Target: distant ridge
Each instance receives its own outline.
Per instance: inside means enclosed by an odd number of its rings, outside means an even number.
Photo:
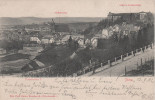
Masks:
[[[20,25],[31,24],[33,23],[38,24],[40,23],[52,21],[52,18],[47,18],[31,17],[19,17],[15,18],[9,17],[0,17],[0,25]],[[54,18],[53,18],[56,24],[57,23],[71,23],[86,22],[98,22],[104,18],[100,17],[59,17],[61,18],[56,17]]]

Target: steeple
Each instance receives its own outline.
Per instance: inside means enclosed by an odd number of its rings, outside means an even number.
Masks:
[[[53,19],[52,18],[51,30],[51,32],[55,32],[55,23]]]

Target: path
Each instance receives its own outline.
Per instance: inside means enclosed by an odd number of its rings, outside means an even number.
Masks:
[[[141,63],[141,59],[142,57],[142,62],[145,63],[145,59],[147,61],[151,59],[153,59],[154,55],[154,49],[149,49],[151,48],[147,49],[144,53],[140,52],[138,53],[133,57],[128,58],[125,60],[124,61],[112,66],[112,67],[102,70],[98,70],[97,68],[98,71],[94,74],[92,75],[92,72],[87,73],[87,74],[81,76],[108,76],[108,77],[110,76],[114,76],[118,77],[116,76],[121,76],[125,74],[125,67],[126,65],[126,70],[127,72],[132,70],[137,69],[137,62],[139,66]]]

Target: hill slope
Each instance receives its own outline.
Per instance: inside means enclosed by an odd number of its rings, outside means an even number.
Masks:
[[[1,17],[0,20],[0,24],[3,25],[19,25],[30,24],[34,23],[38,24],[44,22],[52,21],[52,18],[44,18],[30,17],[20,17],[16,18],[6,17]],[[55,17],[57,18],[53,18],[56,24],[57,23],[71,23],[86,22],[98,22],[103,18],[99,17],[59,17],[61,18]]]

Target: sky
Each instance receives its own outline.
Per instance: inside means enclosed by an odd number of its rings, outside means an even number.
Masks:
[[[0,0],[0,17],[106,17],[109,12],[115,13],[134,12],[139,12],[143,11],[148,12],[148,11],[152,12],[155,11],[155,0]]]

